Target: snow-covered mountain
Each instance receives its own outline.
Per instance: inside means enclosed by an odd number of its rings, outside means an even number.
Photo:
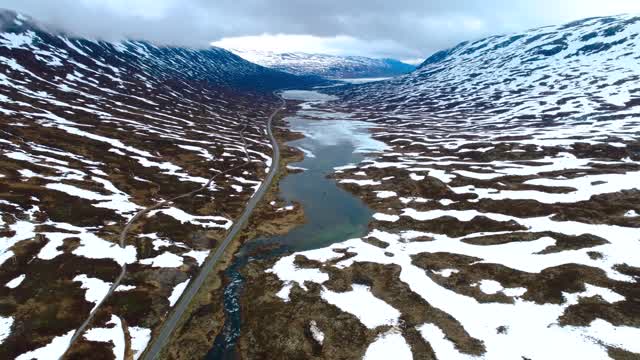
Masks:
[[[8,11],[0,13],[0,28],[3,32],[2,43],[5,48],[24,53],[28,50],[33,53],[34,60],[42,64],[40,70],[47,72],[63,69],[68,70],[65,59],[82,56],[113,65],[126,66],[137,71],[141,70],[152,71],[156,76],[166,79],[174,79],[179,78],[191,81],[203,81],[214,85],[235,88],[270,90],[294,85],[303,87],[305,82],[317,84],[319,79],[309,78],[302,78],[254,64],[224,49],[213,47],[204,50],[170,47],[161,47],[142,41],[127,41],[115,43],[80,39],[53,34],[31,20],[21,15],[16,18]],[[101,66],[100,62],[92,61],[94,65]]]
[[[469,118],[490,116],[498,119],[527,118],[553,119],[581,115],[610,114],[614,112],[628,113],[630,108],[639,103],[638,94],[640,75],[640,17],[625,15],[621,16],[587,19],[560,26],[543,27],[520,34],[495,36],[472,42],[463,42],[455,47],[432,55],[413,73],[390,81],[351,88],[343,95],[371,109],[396,109],[406,113],[430,113]]]
[[[337,56],[321,54],[296,53],[277,53],[265,51],[245,50],[229,49],[231,51],[247,60],[263,66],[299,75],[314,75],[332,78],[366,78],[395,76],[408,73],[414,70],[415,66],[407,64],[397,60],[387,58],[383,59],[378,59],[356,56]]]

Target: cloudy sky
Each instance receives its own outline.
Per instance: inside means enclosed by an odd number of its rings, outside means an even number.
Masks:
[[[112,40],[131,38],[149,40],[159,44],[204,47],[213,42],[217,45],[230,48],[268,50],[281,52],[294,51],[395,58],[417,61],[438,50],[452,46],[461,41],[479,38],[488,35],[521,31],[529,28],[561,23],[586,17],[624,13],[640,13],[640,0],[342,0],[3,0],[0,6],[19,11],[62,30],[82,36]]]

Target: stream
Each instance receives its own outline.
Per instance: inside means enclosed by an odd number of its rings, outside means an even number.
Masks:
[[[287,91],[282,94],[285,99],[306,101],[297,115],[286,119],[290,129],[304,134],[304,138],[286,143],[305,152],[305,160],[288,165],[305,169],[303,172],[290,174],[280,180],[280,198],[289,203],[295,201],[302,205],[306,218],[306,223],[295,228],[285,235],[255,239],[248,242],[237,253],[232,264],[225,272],[225,276],[228,281],[224,291],[225,324],[221,333],[217,337],[206,359],[213,360],[234,359],[236,342],[240,335],[241,316],[239,299],[244,285],[240,272],[243,266],[253,259],[267,259],[282,256],[289,253],[320,248],[349,239],[365,235],[372,212],[361,200],[337,186],[335,180],[325,177],[333,172],[335,167],[358,163],[365,158],[366,153],[380,151],[387,146],[383,143],[372,139],[368,130],[372,124],[355,121],[335,119],[336,113],[325,113],[311,109],[313,103],[331,99],[326,95],[309,91]],[[257,248],[270,249],[260,252],[252,251]]]

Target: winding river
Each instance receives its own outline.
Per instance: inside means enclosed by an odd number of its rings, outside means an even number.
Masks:
[[[386,145],[371,138],[368,130],[371,125],[363,122],[337,119],[340,114],[322,112],[313,109],[313,104],[331,99],[327,96],[316,92],[306,91],[287,91],[282,94],[284,99],[305,101],[297,115],[286,119],[290,129],[305,134],[304,138],[286,143],[302,150],[305,154],[304,161],[289,165],[306,169],[302,172],[290,174],[280,181],[280,197],[290,203],[294,201],[300,203],[304,210],[307,222],[284,235],[271,237],[259,238],[246,243],[236,255],[233,263],[224,273],[228,281],[224,293],[225,321],[222,333],[217,337],[213,346],[206,359],[210,360],[235,359],[234,349],[240,333],[241,318],[239,300],[244,285],[240,271],[245,264],[255,258],[255,248],[274,249],[260,252],[259,258],[269,258],[281,256],[287,253],[320,248],[352,238],[365,235],[372,212],[361,200],[337,186],[335,181],[327,177],[335,168],[362,161],[366,154],[384,149]]]

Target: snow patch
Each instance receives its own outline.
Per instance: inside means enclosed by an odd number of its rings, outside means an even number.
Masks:
[[[86,289],[85,296],[86,301],[94,303],[93,309],[95,309],[97,305],[107,294],[112,284],[97,278],[90,278],[85,274],[81,274],[73,278],[73,281],[77,281],[82,283],[81,288]]]
[[[139,263],[146,265],[151,265],[152,267],[173,268],[177,268],[183,265],[183,259],[182,257],[169,252],[165,252],[153,258],[148,258],[140,260]]]
[[[151,330],[147,328],[139,327],[129,327],[129,333],[131,337],[131,349],[133,353],[133,359],[136,360],[139,358],[146,348],[151,338]]]
[[[26,277],[25,273],[15,278],[5,284],[5,286],[10,288],[13,289],[20,285]]]
[[[180,297],[186,288],[190,280],[191,279],[188,279],[183,282],[176,285],[172,291],[172,292],[168,299],[170,304],[170,307],[173,307]]]
[[[312,336],[315,341],[321,345],[322,345],[325,337],[324,333],[323,333],[317,325],[316,321],[315,320],[311,320],[309,326]]]
[[[392,215],[380,213],[375,213],[373,216],[374,219],[381,221],[391,222],[395,222],[399,220],[401,218],[397,215]]]
[[[118,316],[112,315],[110,321],[107,323],[108,327],[102,328],[90,328],[84,335],[85,338],[90,341],[103,342],[109,342],[113,344],[113,353],[116,360],[123,360],[125,355],[125,336],[120,318]]]
[[[40,348],[22,354],[15,359],[18,360],[31,360],[35,359],[42,360],[56,359],[61,358],[67,349],[70,343],[70,341],[75,331],[76,330],[71,330],[65,334],[60,336],[55,337],[50,343]]]
[[[371,292],[369,287],[364,285],[353,284],[351,291],[339,293],[324,288],[321,293],[321,297],[329,303],[335,305],[343,311],[355,315],[367,328],[372,329],[384,325],[396,325],[400,316],[400,312],[385,302],[374,296]],[[367,306],[362,306],[364,302]]]
[[[413,356],[410,347],[402,335],[398,332],[393,330],[380,336],[368,347],[362,360],[387,360],[391,359],[398,360],[412,360]]]

